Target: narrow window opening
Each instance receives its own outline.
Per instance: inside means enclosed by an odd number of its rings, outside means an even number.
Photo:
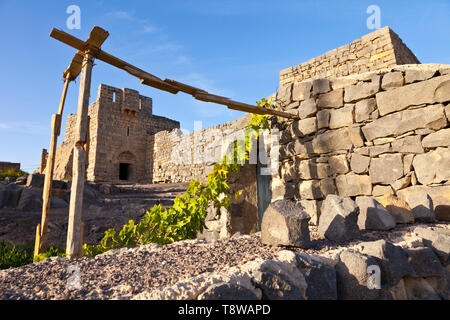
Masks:
[[[140,96],[139,99],[139,110],[142,110],[142,100]]]
[[[113,102],[116,102],[116,92],[113,92],[112,99]]]
[[[130,136],[130,128],[128,125],[127,130],[127,136]]]

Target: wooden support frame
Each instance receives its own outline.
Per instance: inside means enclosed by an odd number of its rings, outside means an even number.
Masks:
[[[292,119],[298,119],[297,115],[286,112],[263,108],[231,100],[228,98],[211,94],[206,91],[174,80],[168,79],[163,80],[116,57],[106,52],[101,50],[92,43],[85,42],[61,30],[53,29],[50,34],[50,36],[60,41],[81,51],[91,50],[96,59],[103,61],[125,71],[134,76],[140,79],[141,83],[162,90],[175,94],[180,91],[191,95],[198,100],[225,105],[230,109],[260,114],[267,114]],[[101,34],[107,32],[100,28],[95,26],[91,33]]]
[[[226,97],[211,94],[204,90],[170,79],[161,79],[118,58],[100,49],[103,43],[110,34],[96,25],[91,32],[87,41],[83,41],[63,31],[54,28],[51,32],[50,36],[78,50],[69,66],[63,74],[65,83],[58,113],[52,117],[52,134],[49,157],[47,163],[47,171],[44,189],[44,201],[42,219],[41,223],[37,228],[35,248],[35,256],[44,250],[48,223],[48,215],[51,199],[51,187],[53,175],[54,160],[56,149],[57,137],[60,133],[61,121],[65,98],[69,82],[74,81],[81,72],[78,104],[76,132],[73,161],[73,175],[69,213],[69,219],[66,248],[66,257],[71,258],[82,256],[82,249],[83,223],[81,219],[82,215],[84,186],[86,178],[87,158],[86,149],[88,141],[88,118],[87,114],[90,94],[91,76],[94,58],[105,62],[125,71],[130,74],[140,79],[141,83],[149,86],[175,94],[182,92],[192,95],[195,99],[206,102],[211,102],[224,105],[231,109],[258,114],[267,114],[292,119],[298,119],[298,116],[287,112],[264,108],[232,100]]]

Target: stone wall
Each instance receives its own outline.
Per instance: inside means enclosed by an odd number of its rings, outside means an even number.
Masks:
[[[0,170],[20,170],[20,163],[2,162],[0,162]]]
[[[283,198],[301,202],[312,217],[311,223],[315,224],[320,214],[321,201],[329,194],[337,194],[343,197],[372,196],[394,194],[406,199],[411,193],[427,191],[433,199],[435,206],[450,206],[450,130],[449,126],[450,110],[450,65],[408,65],[340,78],[322,79],[291,83],[281,86],[277,94],[277,100],[283,110],[299,115],[300,120],[292,121],[281,120],[275,124],[281,130],[280,141],[280,157],[281,163],[279,171],[272,179],[272,201]]]
[[[236,120],[216,126],[194,131],[187,134],[182,134],[181,130],[165,131],[158,132],[151,138],[153,145],[153,182],[188,182],[193,179],[204,181],[213,168],[214,164],[220,161],[222,157],[221,155],[225,153],[225,149],[222,150],[223,144],[226,138],[234,137],[236,132],[238,132],[246,126],[249,120],[248,114]]]
[[[388,27],[384,27],[350,43],[335,49],[296,66],[285,69],[280,72],[280,85],[301,81],[312,78],[323,78],[338,77],[370,71],[378,70],[396,65],[409,64],[416,64],[421,63],[406,45],[402,41],[397,34]]]
[[[152,99],[141,95],[137,91],[129,89],[120,89],[101,84],[98,89],[97,100],[88,108],[89,123],[87,180],[101,182],[148,182],[152,181],[153,163],[153,141],[150,137],[159,131],[179,128],[179,122],[164,117],[152,115]],[[66,125],[65,139],[57,149],[55,167],[55,179],[63,179],[72,176],[72,157],[74,142],[74,133],[76,129],[76,114],[69,114]],[[120,179],[119,173],[121,164],[127,164],[127,179]]]

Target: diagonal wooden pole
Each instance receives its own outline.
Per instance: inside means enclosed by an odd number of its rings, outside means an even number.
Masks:
[[[75,143],[73,151],[73,176],[72,180],[68,228],[66,248],[66,256],[70,259],[80,257],[82,253],[82,233],[81,222],[83,206],[83,196],[86,177],[86,149],[87,139],[88,117],[88,111],[90,92],[91,80],[91,76],[93,65],[93,56],[89,50],[84,55],[83,63],[81,73],[79,91],[76,130]]]
[[[53,114],[52,118],[50,147],[45,172],[45,177],[43,191],[43,201],[41,223],[39,229],[39,236],[36,237],[35,244],[35,249],[34,256],[36,256],[40,253],[45,252],[46,248],[46,244],[48,227],[48,217],[50,209],[52,184],[57,141],[58,136],[60,135],[61,121],[63,111],[70,79],[69,74],[65,79],[64,85],[57,114]]]

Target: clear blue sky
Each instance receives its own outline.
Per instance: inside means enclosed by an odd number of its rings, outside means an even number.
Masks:
[[[450,63],[450,0],[422,1],[381,1],[377,0],[331,1],[196,0],[162,1],[110,1],[102,0],[80,1],[34,1],[0,0],[0,161],[22,162],[22,169],[31,171],[38,167],[41,149],[49,146],[51,114],[56,113],[63,84],[61,76],[76,51],[48,36],[54,26],[85,40],[95,24],[109,31],[110,35],[103,46],[104,50],[160,77],[179,80],[240,101],[252,103],[277,91],[279,70],[298,64],[356,39],[370,32],[366,25],[368,5],[376,4],[381,8],[381,26],[390,26],[414,52],[422,63]],[[174,95],[141,85],[139,81],[126,73],[100,61],[95,62],[90,102],[96,99],[98,84],[103,83],[122,88],[131,88],[153,98],[155,114],[181,121],[181,127],[192,131],[194,120],[202,120],[205,127],[232,120],[243,114],[222,106],[196,101],[190,96],[181,93]],[[81,30],[68,30],[66,24],[68,6],[74,4],[81,8]],[[76,111],[78,84],[72,83],[68,93],[64,122],[68,114]],[[63,141],[63,133],[58,140]]]

